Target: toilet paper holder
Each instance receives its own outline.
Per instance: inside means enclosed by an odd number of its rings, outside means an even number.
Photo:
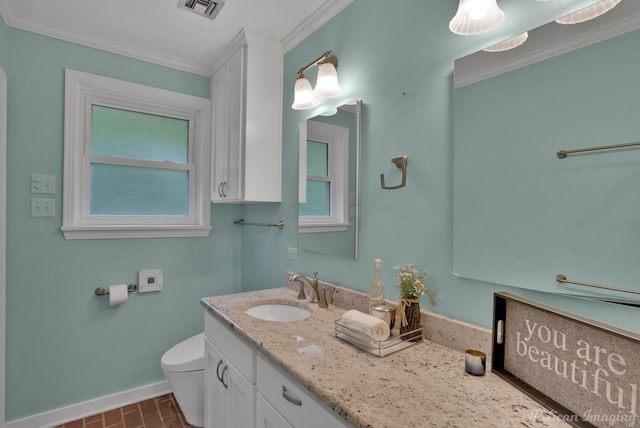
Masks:
[[[95,294],[99,296],[102,296],[109,295],[109,291],[103,287],[99,287],[95,289]],[[130,293],[134,292],[138,289],[136,284],[128,284],[127,287],[127,291]]]

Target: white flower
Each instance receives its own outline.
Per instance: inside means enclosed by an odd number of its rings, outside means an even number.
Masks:
[[[435,297],[439,297],[434,291],[427,288],[426,285],[426,280],[429,274],[426,270],[421,274],[410,264],[402,264],[393,268],[399,271],[397,278],[397,284],[400,289],[400,299],[418,299],[423,295],[427,295],[432,306],[435,306]]]

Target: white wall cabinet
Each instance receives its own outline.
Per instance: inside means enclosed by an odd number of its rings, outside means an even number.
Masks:
[[[259,202],[281,202],[282,154],[281,131],[283,64],[283,56],[280,43],[242,31],[233,41],[222,56],[211,85],[211,97],[213,105],[213,140],[211,198],[213,202],[224,203]]]

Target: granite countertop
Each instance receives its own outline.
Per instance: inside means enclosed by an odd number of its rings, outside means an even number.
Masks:
[[[229,326],[244,340],[298,381],[347,421],[356,427],[491,427],[569,427],[546,409],[500,378],[489,372],[480,378],[464,372],[464,354],[429,341],[425,341],[384,357],[377,357],[354,347],[335,336],[334,323],[346,309],[331,305],[325,308],[296,299],[297,292],[285,287],[274,289],[205,298],[201,302],[208,312]],[[257,304],[288,302],[311,309],[312,315],[305,320],[290,322],[275,322],[259,320],[244,314],[248,308]],[[316,356],[304,356],[297,350],[314,344],[323,351]]]

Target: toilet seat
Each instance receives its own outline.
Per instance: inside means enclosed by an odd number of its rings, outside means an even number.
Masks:
[[[177,344],[164,353],[161,359],[161,366],[163,370],[174,372],[184,372],[204,370],[204,357],[205,353],[204,348],[204,333],[200,333]]]

